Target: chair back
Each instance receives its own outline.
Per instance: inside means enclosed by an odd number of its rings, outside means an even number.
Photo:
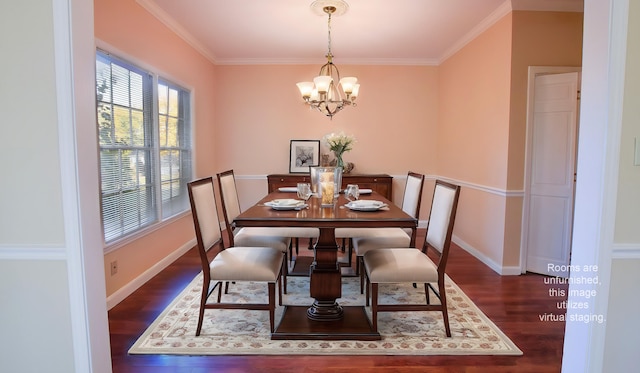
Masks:
[[[431,208],[423,251],[426,252],[427,247],[432,247],[439,252],[440,256],[438,267],[439,272],[444,269],[448,255],[455,219],[460,190],[460,186],[448,183],[437,179],[436,181]]]
[[[417,219],[419,218],[419,214],[424,181],[424,175],[416,173],[410,171],[408,174],[403,197],[402,210],[406,213]]]
[[[208,177],[188,183],[188,191],[196,235],[197,243],[202,261],[203,269],[208,268],[208,264],[207,253],[210,249],[221,241],[221,232],[215,197],[213,177]]]
[[[228,170],[217,175],[219,185],[224,217],[227,224],[227,228],[230,228],[232,223],[237,216],[241,213],[238,195],[236,186],[234,173],[233,170]]]

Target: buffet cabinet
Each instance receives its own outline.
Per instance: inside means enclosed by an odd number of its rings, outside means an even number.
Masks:
[[[380,194],[388,200],[392,200],[392,176],[385,174],[343,174],[342,179],[342,190],[349,184],[357,184],[360,188],[371,189]],[[310,183],[310,174],[271,174],[267,176],[269,193],[276,191],[281,187],[295,187],[297,183],[304,182]]]

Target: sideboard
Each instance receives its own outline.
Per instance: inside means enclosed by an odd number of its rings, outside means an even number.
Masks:
[[[361,188],[371,189],[382,195],[388,200],[392,200],[392,176],[385,174],[349,174],[342,175],[342,186],[343,190],[349,184],[356,184]],[[298,182],[310,182],[310,174],[272,174],[267,175],[268,187],[268,192],[271,193],[281,187],[295,187]]]

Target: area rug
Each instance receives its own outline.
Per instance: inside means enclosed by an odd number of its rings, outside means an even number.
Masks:
[[[244,310],[206,310],[201,336],[195,337],[202,280],[201,273],[185,289],[161,314],[148,328],[129,350],[129,354],[214,355],[522,355],[522,351],[488,319],[451,279],[447,277],[446,289],[452,338],[446,338],[441,312],[384,312],[378,314],[378,325],[382,341],[358,341],[270,340],[268,312]],[[266,301],[266,287],[263,283],[247,283],[231,284],[228,295],[223,295],[223,299],[241,302]],[[386,285],[380,284],[380,303],[396,300],[419,302],[424,302],[424,287],[416,289],[409,285]],[[309,279],[305,277],[288,277],[288,294],[283,295],[283,304],[288,305],[310,305],[313,301],[309,296]],[[359,293],[359,278],[343,277],[342,296],[338,301],[341,305],[364,305],[364,296]],[[276,312],[276,324],[282,315],[284,307],[277,307]],[[433,295],[430,299],[438,301]],[[370,309],[366,309],[370,318]]]

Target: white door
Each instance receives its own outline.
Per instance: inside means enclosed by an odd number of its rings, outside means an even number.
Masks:
[[[579,98],[579,72],[536,76],[533,98],[533,111],[527,140],[528,146],[527,185],[525,185],[525,223],[523,235],[526,254],[526,270],[533,272],[554,276],[567,277],[570,257],[571,232],[573,217],[576,147]]]

